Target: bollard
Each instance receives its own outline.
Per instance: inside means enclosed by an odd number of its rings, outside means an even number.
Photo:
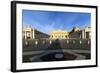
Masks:
[[[38,43],[38,41],[35,41],[35,45],[39,44]]]
[[[25,45],[28,45],[28,43],[29,42],[25,41]]]
[[[90,41],[88,41],[88,44],[90,44]]]
[[[73,44],[75,44],[75,41],[73,39]]]
[[[52,42],[50,39],[49,43],[51,44]]]
[[[45,44],[45,41],[43,41],[43,44]]]
[[[67,44],[69,44],[69,40],[67,40]]]
[[[80,39],[80,44],[82,44],[82,41]]]
[[[25,46],[28,47],[29,46],[29,42],[27,41],[25,41]]]

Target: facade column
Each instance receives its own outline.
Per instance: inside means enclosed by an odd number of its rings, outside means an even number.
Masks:
[[[86,31],[84,29],[84,39],[86,39]]]
[[[25,32],[25,41],[27,37],[26,31]]]
[[[84,39],[84,30],[82,30],[82,39]]]
[[[31,39],[35,39],[35,30],[33,28],[32,36],[33,34],[33,38]]]

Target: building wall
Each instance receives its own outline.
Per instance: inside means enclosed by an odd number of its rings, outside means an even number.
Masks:
[[[43,39],[51,37],[47,34],[39,31],[35,29],[34,30],[34,36],[35,38],[33,39]]]
[[[90,27],[86,27],[86,28],[82,30],[82,39],[90,39],[91,37],[91,28]]]
[[[74,32],[70,34],[69,33],[69,38],[74,38],[72,39],[76,38],[79,39],[77,38],[82,38],[82,32],[80,31],[76,31],[78,32]]]
[[[26,39],[32,40],[33,39],[40,39],[49,38],[49,35],[41,32],[35,29],[33,29],[30,27],[26,28],[23,28],[22,35],[23,39],[27,40]]]
[[[67,31],[63,31],[59,30],[60,31],[52,31],[50,37],[50,39],[67,39],[68,37],[68,32]]]
[[[23,38],[24,39],[33,39],[33,29],[31,28],[24,28],[22,32]]]
[[[44,38],[53,39],[90,39],[91,37],[91,28],[89,27],[87,27],[81,30],[76,30],[76,28],[73,28],[71,32],[68,33],[67,31],[58,30],[56,31],[52,31],[50,35],[49,37],[49,35],[39,31],[35,29],[33,29],[29,27],[27,28],[23,28],[23,38],[26,39],[46,39]]]
[[[91,37],[91,28],[89,27],[87,27],[81,30],[74,31],[72,30],[69,35],[69,38],[76,38],[79,39],[77,38],[82,39],[90,39]]]

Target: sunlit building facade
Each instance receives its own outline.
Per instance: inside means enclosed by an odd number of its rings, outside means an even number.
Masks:
[[[69,33],[66,31],[60,30],[56,30],[58,31],[52,31],[50,35],[50,39],[65,39],[69,38],[68,35]]]
[[[86,27],[85,29],[81,30],[82,32],[82,39],[91,39],[91,27]]]
[[[75,27],[74,27],[70,33],[69,31],[69,38],[72,39],[77,39],[75,38],[80,39],[91,39],[91,28],[89,27],[85,27],[87,28],[81,29],[81,30]]]
[[[23,28],[22,35],[23,39],[30,39],[30,40],[34,38],[33,31],[33,29],[29,27],[25,28]]]
[[[73,27],[72,31],[69,32],[62,30],[51,31],[50,36],[49,35],[39,31],[35,29],[30,28],[32,27],[26,27],[28,28],[23,28],[22,35],[23,39],[31,39],[29,40],[36,39],[46,39],[44,38],[53,39],[91,39],[91,28],[89,27],[85,27],[87,28],[81,29],[81,30],[75,27]]]
[[[26,39],[30,40],[35,39],[40,39],[49,38],[49,35],[39,31],[35,29],[33,29],[30,27],[25,27],[27,28],[23,28],[22,34],[22,38],[26,40]]]

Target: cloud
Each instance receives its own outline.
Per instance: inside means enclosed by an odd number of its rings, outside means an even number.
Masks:
[[[40,11],[28,10],[24,10],[23,13],[23,25],[30,25],[34,28],[42,32],[50,34],[51,31],[56,30],[60,30],[58,29],[63,30],[70,31],[73,27],[74,26],[80,27],[80,28],[87,25],[88,24],[90,24],[90,20],[91,16],[89,13],[84,13],[70,12],[59,12],[45,11]]]

